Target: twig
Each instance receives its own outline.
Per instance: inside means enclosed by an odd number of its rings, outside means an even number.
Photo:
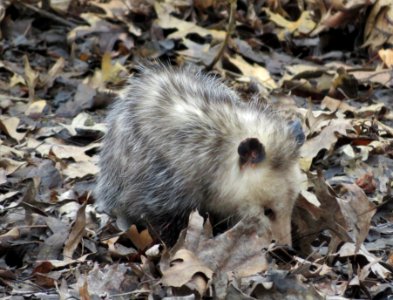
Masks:
[[[235,26],[235,14],[237,6],[237,4],[236,0],[229,0],[230,4],[230,13],[228,26],[226,35],[220,49],[217,54],[213,60],[206,68],[207,71],[211,70],[218,61],[222,56],[227,45],[230,37],[234,30]]]
[[[6,94],[0,94],[0,100],[4,100],[19,101],[28,102],[29,100],[28,98],[24,98],[10,95]]]
[[[68,21],[50,12],[32,5],[24,2],[25,1],[17,1],[18,3],[35,12],[41,15],[65,26],[73,28],[77,26],[75,23]]]

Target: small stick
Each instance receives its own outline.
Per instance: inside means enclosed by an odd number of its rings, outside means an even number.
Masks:
[[[228,26],[226,35],[220,49],[217,54],[213,60],[206,68],[207,71],[210,71],[222,56],[227,45],[230,37],[234,30],[235,26],[235,14],[237,6],[237,4],[236,0],[229,0],[230,4],[230,13]]]
[[[24,6],[29,9],[34,11],[41,15],[65,26],[73,28],[76,27],[76,26],[77,25],[72,22],[66,20],[54,14],[42,9],[22,1],[18,1],[18,3]]]

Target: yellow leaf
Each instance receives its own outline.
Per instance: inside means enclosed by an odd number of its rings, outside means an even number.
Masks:
[[[23,58],[24,62],[24,66],[25,78],[29,91],[29,98],[31,101],[34,97],[35,93],[35,87],[39,77],[39,73],[33,70],[30,65],[29,62],[28,57],[25,55]]]
[[[285,28],[279,32],[278,36],[280,40],[284,40],[286,33],[291,33],[296,35],[301,34],[308,34],[316,27],[316,23],[312,19],[311,15],[309,11],[303,11],[300,17],[297,21],[289,21],[280,15],[272,12],[268,9],[265,9],[265,11],[268,15],[271,21],[279,26]]]
[[[119,81],[123,80],[123,78],[119,76],[122,71],[127,72],[125,68],[118,62],[117,62],[113,65],[112,60],[110,54],[108,52],[103,55],[101,63],[101,70],[96,70],[93,76],[90,80],[90,86],[99,88],[100,87],[105,87],[105,83],[107,82],[111,82],[115,83]]]
[[[19,84],[26,85],[26,82],[24,78],[20,75],[16,73],[14,73],[10,80],[9,87],[11,88]]]
[[[214,40],[219,41],[224,41],[226,33],[223,31],[210,29],[206,29],[195,24],[195,23],[184,21],[172,16],[163,8],[162,4],[157,1],[155,3],[155,9],[158,16],[157,22],[156,20],[157,25],[165,29],[176,29],[178,30],[172,33],[167,37],[175,39],[182,39],[190,33],[196,33],[203,37],[208,36],[206,35],[211,35]]]
[[[38,116],[42,114],[47,105],[46,101],[44,100],[40,100],[31,103],[25,112],[25,115],[30,116]]]
[[[378,55],[379,55],[381,59],[388,68],[391,68],[393,65],[393,49],[381,49],[380,51],[379,49]]]
[[[230,62],[236,66],[242,73],[245,77],[254,78],[255,78],[264,86],[268,89],[271,90],[271,89],[275,89],[277,86],[274,80],[272,79],[268,70],[258,65],[251,65],[240,56],[236,55],[235,57],[229,57]]]

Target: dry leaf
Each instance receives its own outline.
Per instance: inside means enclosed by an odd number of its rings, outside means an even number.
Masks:
[[[277,88],[277,86],[274,80],[272,79],[268,70],[258,65],[251,65],[244,60],[241,56],[237,55],[232,58],[233,57],[228,57],[228,60],[238,68],[242,72],[243,76],[249,80],[250,78],[254,78],[260,82],[263,86],[270,90]]]
[[[37,118],[43,115],[45,109],[47,108],[47,104],[45,100],[38,100],[40,101],[35,101],[30,104],[25,112],[26,115],[35,118]]]
[[[297,21],[289,21],[282,17],[281,15],[271,12],[270,9],[265,8],[264,10],[269,17],[271,21],[284,29],[279,31],[278,38],[281,40],[285,40],[285,34],[290,33],[297,35],[305,34],[309,34],[316,26],[315,22],[313,21],[312,16],[309,11],[303,11],[301,15]]]
[[[78,246],[85,232],[86,220],[85,210],[86,208],[87,202],[85,202],[79,209],[76,218],[66,242],[65,243],[63,252],[64,260],[67,261],[72,260],[72,259],[74,252]]]
[[[24,74],[25,78],[29,91],[29,99],[32,100],[34,99],[35,95],[35,88],[39,78],[39,73],[33,70],[31,67],[27,56],[26,55],[23,57],[24,63]]]
[[[81,162],[71,163],[67,165],[67,167],[62,171],[64,175],[71,179],[80,178],[84,178],[85,176],[92,175],[96,175],[99,171],[99,170],[98,166],[89,161],[83,161]]]
[[[346,136],[348,131],[353,129],[350,120],[342,119],[334,119],[329,122],[316,137],[311,138],[307,140],[301,149],[301,157],[305,158],[312,159],[323,149],[329,150],[328,152],[332,150],[334,146],[338,139],[338,135]]]
[[[101,69],[103,77],[103,82],[111,82],[116,83],[123,80],[123,77],[119,77],[119,73],[123,72],[127,73],[126,69],[117,61],[117,62],[113,64],[112,62],[110,53],[107,52],[103,55],[101,65]]]
[[[19,142],[26,136],[26,132],[22,133],[17,131],[18,126],[20,122],[19,118],[15,117],[11,117],[1,116],[0,114],[0,130],[4,132],[9,136]]]
[[[368,252],[366,248],[362,245],[358,251],[356,247],[354,244],[350,243],[345,243],[340,249],[337,253],[340,257],[347,257],[360,255],[364,257],[368,262],[373,263],[370,267],[372,272],[376,275],[381,277],[381,278],[385,279],[390,276],[391,276],[392,273],[387,269],[380,264],[381,259],[380,259],[376,257],[372,254]]]
[[[171,258],[170,265],[169,269],[163,271],[163,275],[161,280],[162,284],[168,286],[177,287],[181,287],[192,281],[196,282],[197,292],[198,290],[199,295],[204,295],[204,293],[208,287],[208,285],[213,276],[213,271],[205,265],[190,251],[185,249],[181,249],[175,253],[175,255]],[[202,276],[203,282],[204,284],[199,283],[199,276]]]
[[[378,52],[378,54],[383,62],[388,68],[392,68],[393,64],[393,49],[380,49]]]
[[[377,49],[384,44],[393,44],[393,26],[391,25],[393,22],[393,3],[389,0],[377,0],[374,4],[372,9],[368,17],[366,22],[366,26],[364,32],[364,39],[365,41],[363,45],[365,47],[369,46],[373,49]]]
[[[337,200],[341,208],[341,211],[346,221],[348,231],[352,237],[355,242],[356,247],[355,251],[357,251],[366,238],[370,228],[371,220],[376,211],[376,207],[370,202],[365,194],[361,188],[354,184],[343,184],[340,192],[340,196]]]
[[[156,23],[159,26],[165,29],[178,29],[169,35],[168,38],[177,39],[184,39],[188,34],[193,33],[198,34],[203,37],[210,36],[216,41],[223,41],[226,35],[225,31],[222,31],[210,29],[206,29],[197,25],[194,23],[181,20],[168,14],[163,7],[162,4],[156,1],[154,5],[155,5],[155,9],[158,16]]]
[[[147,229],[143,230],[140,232],[138,232],[137,227],[133,224],[125,234],[139,250],[145,250],[150,246],[152,245],[153,241],[153,240],[149,233]]]

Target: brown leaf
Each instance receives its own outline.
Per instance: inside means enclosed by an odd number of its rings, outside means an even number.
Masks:
[[[316,26],[309,11],[303,11],[298,20],[292,21],[287,20],[280,15],[276,14],[265,8],[264,10],[272,22],[273,22],[284,29],[279,31],[278,37],[281,41],[285,39],[287,33],[291,33],[297,35],[305,34],[309,34]]]
[[[376,190],[377,184],[372,173],[371,172],[367,172],[369,173],[366,173],[361,177],[357,179],[356,180],[356,184],[366,193],[372,193]]]
[[[342,187],[340,191],[340,197],[337,199],[344,217],[346,220],[346,227],[355,242],[355,251],[359,250],[360,247],[366,238],[369,231],[371,220],[376,211],[376,207],[370,202],[365,194],[361,188],[354,184],[342,184]]]
[[[53,276],[50,272],[50,274],[42,274],[37,272],[33,274],[35,284],[45,288],[52,288],[56,286],[56,280],[58,278],[53,278]],[[54,273],[57,274],[59,273]]]
[[[153,244],[153,239],[150,235],[147,229],[143,230],[140,232],[138,232],[137,227],[133,224],[125,234],[139,250],[145,250],[150,246]]]
[[[72,179],[79,178],[83,178],[89,175],[96,175],[99,171],[99,170],[98,166],[91,162],[86,161],[82,161],[82,162],[71,163],[63,170],[63,174]]]
[[[53,269],[53,265],[49,262],[48,261],[44,261],[40,263],[33,269],[32,273],[48,273]]]
[[[249,80],[251,79],[249,78],[254,78],[266,88],[270,90],[277,88],[277,85],[273,79],[272,79],[268,70],[256,64],[252,65],[245,61],[241,56],[237,55],[233,57],[228,57],[228,60],[238,68],[242,72],[243,76]]]
[[[45,75],[41,80],[41,86],[42,84],[45,88],[49,88],[52,87],[54,82],[59,75],[63,73],[63,70],[65,65],[65,61],[63,57],[59,57],[54,65],[49,69],[48,74]]]
[[[157,25],[165,29],[177,29],[174,33],[169,34],[168,38],[177,39],[181,39],[185,38],[188,34],[192,33],[196,33],[203,37],[210,35],[212,36],[214,40],[219,41],[224,41],[226,33],[223,31],[211,29],[206,29],[197,25],[194,23],[185,21],[172,16],[165,9],[162,4],[156,1],[155,4],[155,9],[158,16],[158,20],[156,22]]]
[[[334,119],[329,122],[322,130],[317,136],[307,140],[301,149],[301,157],[305,158],[312,159],[323,149],[331,151],[338,139],[338,135],[346,136],[348,130],[352,130],[353,128],[350,120],[344,119]]]
[[[181,287],[193,281],[198,292],[200,296],[205,295],[204,294],[213,275],[213,271],[201,262],[195,254],[188,250],[184,249],[178,250],[170,260],[170,267],[166,270],[163,271],[163,275],[161,281],[164,285],[168,286],[177,287]],[[201,282],[199,281],[205,279]],[[201,278],[201,274],[203,277]]]
[[[40,101],[35,101],[30,104],[25,112],[26,115],[31,117],[35,119],[41,117],[46,109],[48,108],[47,104],[45,100],[38,100]]]
[[[100,123],[96,123],[92,117],[88,114],[86,112],[82,112],[72,119],[71,125],[67,125],[63,124],[62,126],[67,129],[69,133],[73,136],[77,136],[78,132],[97,133],[101,134],[101,135],[107,131],[106,126],[105,124]]]
[[[88,285],[87,279],[86,278],[83,282],[83,284],[79,286],[79,296],[80,296],[82,300],[88,300],[92,299],[90,297]]]
[[[75,162],[92,162],[93,158],[84,153],[88,151],[95,147],[98,148],[98,144],[91,144],[85,147],[82,147],[67,145],[61,140],[54,138],[46,138],[44,143],[41,142],[39,147],[42,149],[41,153],[47,155],[50,153],[43,150],[47,150],[50,148],[50,151],[59,159],[73,158]],[[45,143],[49,147],[45,147],[44,148]]]
[[[3,249],[4,248],[8,247],[11,243],[12,241],[18,239],[20,236],[20,230],[16,227],[15,227],[0,236],[0,243]]]
[[[321,206],[317,207],[301,197],[298,202],[294,210],[293,221],[296,225],[298,230],[294,239],[295,243],[299,244],[305,254],[309,255],[311,250],[308,246],[318,235],[321,232],[326,229],[331,230],[334,235],[338,237],[338,240],[345,241],[352,241],[351,236],[347,233],[348,225],[339,204],[338,197],[332,188],[325,181],[321,173],[316,176],[310,174],[310,179],[314,186],[315,193]]]
[[[335,99],[331,97],[327,96],[322,100],[321,104],[321,108],[326,108],[333,112],[339,111],[344,112],[349,112],[354,113],[356,109],[356,108],[348,104],[343,101],[336,99]]]
[[[203,224],[203,219],[197,212],[193,212],[190,216],[190,220],[184,241],[180,239],[173,249],[176,252],[181,246],[192,252],[204,266],[209,266],[212,270],[218,276],[213,283],[220,291],[216,293],[221,295],[225,294],[225,290],[224,286],[227,286],[228,274],[232,274],[237,278],[241,278],[255,274],[267,270],[268,266],[263,248],[267,248],[271,240],[271,233],[268,225],[258,218],[252,218],[241,221],[235,226],[229,230],[217,236],[212,237],[209,227],[209,223]],[[160,263],[162,270],[169,268],[169,262],[165,262],[165,256]]]
[[[366,268],[370,268],[373,273],[381,278],[385,279],[393,274],[387,269],[379,263],[381,259],[372,254],[362,245],[361,245],[359,250],[353,243],[345,243],[340,249],[337,253],[340,257],[348,257],[362,255],[368,262],[372,263]]]
[[[372,49],[377,49],[384,44],[392,43],[393,39],[393,28],[391,25],[393,21],[393,3],[389,0],[377,0],[374,4],[371,10],[367,19],[366,26],[364,32],[364,39],[365,41],[363,46],[371,46]]]
[[[74,252],[78,246],[85,232],[86,220],[85,211],[87,203],[86,201],[79,209],[76,218],[64,247],[63,253],[64,259],[65,261],[69,260],[73,260],[72,259]]]
[[[13,173],[19,169],[27,164],[26,162],[22,162],[6,158],[2,158],[1,160],[0,158],[0,171],[2,168],[5,172],[5,175],[9,175]]]
[[[96,87],[104,86],[104,83],[109,82],[115,83],[115,84],[120,82],[124,80],[124,76],[120,76],[118,75],[122,72],[127,73],[126,69],[118,62],[112,63],[111,54],[107,52],[103,55],[101,65],[102,78],[102,82],[98,83],[98,85],[94,84],[93,83],[93,87],[98,86]]]
[[[15,280],[17,278],[15,272],[11,271],[13,270],[9,270],[1,268],[0,269],[0,278],[8,280]]]
[[[24,75],[29,91],[29,99],[32,101],[34,99],[35,95],[35,88],[39,78],[39,73],[33,70],[31,67],[27,56],[26,55],[23,57],[24,65]]]

